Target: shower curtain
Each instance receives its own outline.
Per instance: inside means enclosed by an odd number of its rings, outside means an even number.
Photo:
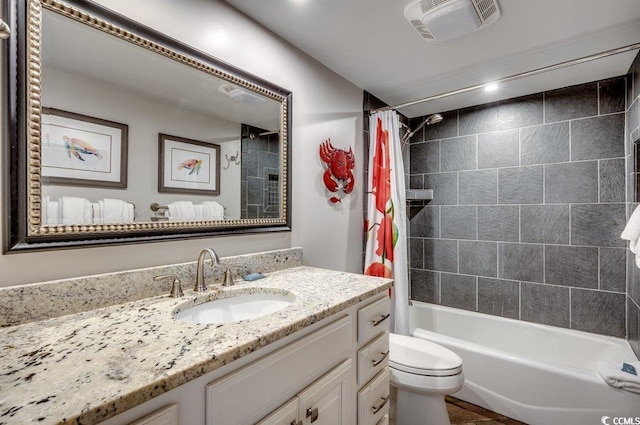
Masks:
[[[400,334],[409,334],[408,311],[409,290],[407,257],[405,180],[399,130],[399,117],[395,111],[381,111],[370,116],[370,130],[368,186],[368,207],[366,225],[367,232],[365,262],[365,275],[394,278],[394,286],[391,291],[391,331]]]

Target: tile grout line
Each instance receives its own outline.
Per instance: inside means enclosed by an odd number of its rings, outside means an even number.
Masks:
[[[572,245],[572,234],[571,217],[572,203],[568,204],[569,212],[568,218],[569,220],[569,245]]]
[[[601,247],[597,247],[597,269],[598,273],[597,280],[597,289],[601,291],[601,272],[600,274],[601,266]]]
[[[569,287],[569,329],[573,329],[572,324],[573,326],[572,319],[572,292],[573,292],[571,287]]]
[[[519,296],[518,294],[519,302],[519,312],[518,316],[519,320],[522,320],[522,281],[518,281],[518,288]]]
[[[546,244],[542,244],[542,252],[543,274],[542,278],[543,282],[541,283],[546,284],[547,284],[546,279]]]
[[[568,161],[554,162],[538,163],[522,165],[523,166],[518,165],[498,167],[491,167],[476,169],[467,169],[447,171],[440,172],[422,173],[410,173],[410,175],[419,175],[450,174],[456,172],[460,172],[464,173],[467,172],[495,170],[515,169],[526,168],[531,168],[543,166],[548,165],[561,165],[591,162],[602,160],[626,160],[626,156],[617,156],[615,157],[598,158],[574,160]]]
[[[600,116],[601,109],[600,106],[600,85],[601,81],[597,81],[596,87],[597,103],[597,116]],[[626,91],[625,93],[625,99],[626,97]]]
[[[475,281],[475,311],[478,311],[479,305],[479,278],[480,277],[476,276]]]
[[[597,202],[598,204],[602,203],[601,196],[602,196],[601,189],[601,171],[602,165],[601,163],[602,159],[598,159],[596,164],[597,174],[596,182],[597,184]]]
[[[522,205],[518,205],[518,243],[522,242],[522,228],[521,209]]]
[[[542,167],[542,204],[546,204],[546,164],[543,164]]]

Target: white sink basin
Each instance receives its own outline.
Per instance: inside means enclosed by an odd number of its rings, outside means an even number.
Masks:
[[[287,307],[295,301],[295,296],[291,294],[256,293],[252,294],[239,294],[226,298],[222,298],[199,304],[181,311],[174,315],[175,319],[193,323],[206,324],[221,324],[253,319],[270,314],[274,313]]]

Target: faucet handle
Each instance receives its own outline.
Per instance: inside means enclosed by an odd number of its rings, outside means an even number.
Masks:
[[[158,281],[169,278],[173,279],[172,287],[169,296],[174,298],[178,298],[184,295],[183,291],[181,287],[181,283],[179,279],[176,275],[172,274],[165,275],[161,275],[153,277],[154,281]]]
[[[240,269],[241,267],[242,266],[233,265],[229,266],[228,266],[225,272],[224,276],[224,280],[222,286],[233,286],[234,284],[233,275],[231,270],[234,269]]]

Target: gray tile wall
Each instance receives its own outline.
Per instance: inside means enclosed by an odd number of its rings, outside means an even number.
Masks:
[[[240,127],[242,136],[241,143],[241,218],[274,218],[279,216],[279,179],[280,172],[279,165],[279,155],[280,143],[278,134],[272,134],[259,136],[260,133],[266,132],[266,130],[244,124]],[[252,132],[256,137],[252,138],[249,136]]]
[[[627,77],[626,103],[628,107],[626,111],[626,129],[625,133],[626,145],[627,209],[628,216],[637,205],[634,201],[636,174],[634,174],[634,153],[633,145],[640,137],[640,53],[636,58]],[[627,295],[626,299],[627,309],[626,319],[627,323],[627,338],[636,354],[640,357],[640,270],[636,265],[635,257],[627,250]],[[604,268],[614,268],[613,264],[606,262]],[[608,105],[615,105],[616,101],[607,101]],[[606,285],[616,285],[607,281]],[[607,90],[612,90],[612,86],[608,86]],[[613,262],[618,260],[609,259]]]
[[[426,127],[412,138],[410,148],[409,187],[434,189],[434,199],[423,206],[410,206],[409,244],[411,267],[411,290],[413,299],[517,319],[621,337],[626,337],[628,318],[637,320],[629,329],[638,338],[638,302],[640,298],[640,272],[636,279],[635,297],[626,295],[626,245],[619,237],[626,221],[625,153],[625,116],[627,76],[614,78],[444,113],[444,122]],[[424,118],[410,119],[411,128],[415,128]],[[627,306],[632,306],[630,316],[625,318]]]

